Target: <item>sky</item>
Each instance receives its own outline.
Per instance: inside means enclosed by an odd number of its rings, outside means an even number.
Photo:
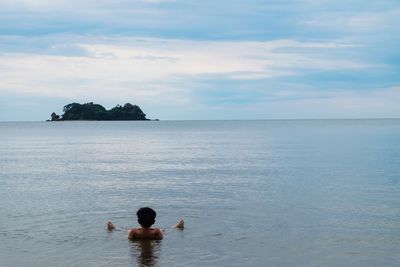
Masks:
[[[127,102],[139,105],[149,118],[165,120],[234,119],[303,119],[326,118],[400,118],[400,0],[222,0],[0,0],[0,121],[40,121],[48,119],[53,111],[61,115],[63,106],[73,102],[85,103],[90,102],[101,104],[108,109]]]

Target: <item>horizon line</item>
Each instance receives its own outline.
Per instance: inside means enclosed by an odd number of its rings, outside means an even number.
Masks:
[[[74,120],[58,121],[36,120],[29,120],[23,121],[25,120],[18,121],[14,120],[6,121],[0,120],[0,123],[20,123],[43,122],[134,122],[165,121],[291,121],[300,120],[298,121],[305,120],[399,120],[400,117],[362,117],[358,118],[283,118],[249,119],[160,119],[138,120]]]

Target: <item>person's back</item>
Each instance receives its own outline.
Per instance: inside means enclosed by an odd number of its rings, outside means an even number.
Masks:
[[[156,213],[154,210],[148,207],[143,207],[138,210],[136,214],[137,214],[138,222],[141,226],[141,228],[133,228],[128,231],[128,238],[131,240],[159,240],[163,239],[164,235],[162,230],[158,228],[150,228],[155,223]],[[109,231],[116,229],[116,226],[109,220],[107,227]],[[184,228],[184,221],[181,219],[175,227],[175,228],[182,229]]]
[[[147,228],[141,227],[143,228],[134,228],[130,230],[129,229],[128,238],[131,240],[159,240],[163,239],[163,234],[161,229],[157,228]]]

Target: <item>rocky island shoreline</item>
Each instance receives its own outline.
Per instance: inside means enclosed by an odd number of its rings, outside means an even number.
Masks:
[[[59,121],[82,120],[106,121],[129,120],[151,120],[146,118],[146,114],[143,112],[139,106],[128,103],[122,106],[118,105],[109,110],[105,109],[102,105],[96,104],[92,102],[82,104],[78,103],[72,103],[64,106],[63,110],[64,114],[60,116],[53,112],[49,121]]]

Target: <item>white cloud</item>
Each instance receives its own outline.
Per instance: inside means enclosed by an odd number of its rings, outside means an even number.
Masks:
[[[31,10],[37,10],[39,11],[66,8],[68,9],[73,8],[83,9],[88,8],[96,8],[117,7],[122,8],[132,6],[136,4],[144,3],[155,4],[163,2],[170,2],[173,0],[115,0],[111,1],[105,0],[0,0],[0,8],[19,8]]]
[[[375,31],[380,31],[392,29],[397,29],[399,23],[400,9],[394,7],[393,9],[381,11],[355,12],[347,12],[331,11],[324,14],[318,13],[311,19],[300,22],[300,24],[313,27],[320,28],[348,33]]]
[[[325,93],[324,98],[310,98],[299,101],[293,105],[296,105],[300,116],[307,117],[313,116],[316,117],[347,118],[379,118],[392,117],[396,114],[400,114],[400,106],[397,104],[400,99],[400,87],[393,87],[389,88],[380,88],[379,90],[367,91],[358,90],[352,91],[346,91],[340,90],[328,93]],[[319,110],[319,114],[315,114],[314,110]],[[317,92],[314,96],[318,95]]]
[[[400,100],[400,86],[386,88],[382,87],[372,91],[358,90],[349,90],[345,91],[341,89],[333,90],[326,92],[320,90],[306,89],[289,91],[281,90],[275,96],[271,96],[259,102],[259,104],[255,104],[243,107],[242,113],[247,114],[252,114],[252,118],[266,119],[264,118],[283,119],[322,118],[397,118],[400,113],[400,107],[398,104]]]
[[[5,98],[17,95],[22,98],[32,97],[82,101],[95,101],[133,99],[139,103],[162,102],[182,106],[184,111],[197,106],[199,110],[215,105],[251,105],[260,102],[264,104],[273,98],[277,100],[286,99],[293,106],[299,105],[303,99],[318,110],[339,105],[341,111],[368,103],[368,107],[373,104],[368,92],[399,83],[395,76],[398,65],[396,47],[400,13],[396,0],[371,2],[367,5],[361,0],[350,3],[342,0],[238,1],[119,0],[0,0],[0,31],[14,36],[0,35],[0,97]],[[398,100],[398,95],[374,95],[392,106],[391,97]],[[336,85],[343,86],[337,96],[330,94]],[[340,105],[350,99],[357,104]],[[142,38],[128,37],[139,35],[157,38]],[[233,41],[213,41],[209,40],[237,40]],[[271,41],[244,41],[249,40],[267,40]],[[340,94],[348,90],[349,95]],[[316,99],[321,94],[323,99]]]
[[[306,69],[326,70],[364,68],[365,64],[342,58],[332,58],[322,53],[307,53],[307,49],[340,49],[347,48],[349,44],[299,42],[288,40],[265,42],[229,41],[196,41],[134,38],[111,38],[94,40],[89,38],[78,43],[62,44],[73,49],[77,47],[86,52],[75,56],[51,55],[28,53],[7,53],[0,56],[0,92],[11,91],[15,93],[63,97],[86,97],[92,95],[111,98],[124,96],[139,99],[162,97],[178,101],[188,101],[190,91],[197,87],[193,84],[193,79],[209,75],[240,80],[247,80],[295,75]],[[306,52],[295,51],[300,48],[306,48]],[[285,52],[279,52],[280,48],[286,48]]]

